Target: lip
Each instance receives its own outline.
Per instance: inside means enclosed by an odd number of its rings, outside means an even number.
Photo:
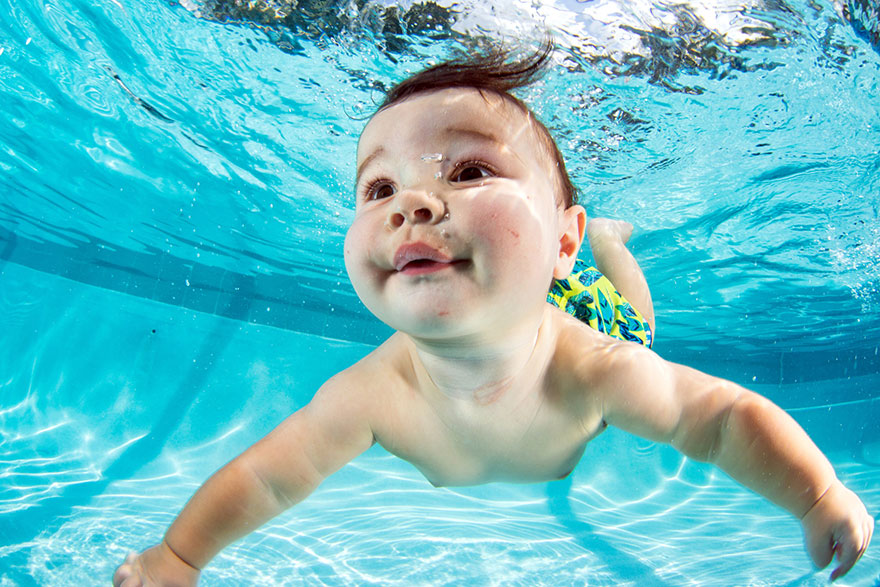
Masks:
[[[418,242],[401,245],[394,254],[393,263],[396,272],[410,275],[419,275],[441,270],[460,262],[425,243]]]

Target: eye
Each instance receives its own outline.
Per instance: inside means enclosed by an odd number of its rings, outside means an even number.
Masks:
[[[486,163],[477,161],[471,161],[459,165],[454,172],[451,178],[452,182],[464,182],[477,180],[495,176],[496,174],[493,168]]]
[[[397,192],[394,185],[386,180],[376,180],[369,185],[366,190],[365,195],[365,200],[376,200],[388,198]]]

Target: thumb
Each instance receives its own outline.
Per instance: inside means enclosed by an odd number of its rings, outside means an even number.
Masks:
[[[806,547],[808,553],[815,565],[819,568],[824,568],[832,561],[835,545],[832,540],[830,535],[822,533],[811,534],[806,537]]]

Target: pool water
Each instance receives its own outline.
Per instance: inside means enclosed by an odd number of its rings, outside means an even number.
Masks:
[[[356,138],[383,88],[427,63],[494,38],[539,40],[549,28],[559,43],[556,66],[543,82],[522,94],[557,136],[589,214],[627,218],[637,226],[631,246],[649,278],[658,314],[658,354],[751,387],[779,404],[800,422],[875,516],[880,510],[880,117],[876,13],[868,2],[702,2],[691,5],[638,2],[399,2],[278,3],[21,0],[0,3],[0,472],[0,585],[105,585],[127,551],[152,545],[203,480],[307,401],[325,379],[366,354],[389,333],[355,298],[342,264],[342,237],[353,215],[352,182]],[[305,502],[223,552],[203,574],[203,584],[462,585],[821,585],[830,571],[815,571],[804,552],[798,522],[710,467],[617,430],[595,439],[569,479],[544,484],[435,489],[408,464],[375,447],[328,480]],[[880,585],[880,555],[875,544],[840,585]]]

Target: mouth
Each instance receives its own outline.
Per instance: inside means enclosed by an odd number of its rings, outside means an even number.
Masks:
[[[443,270],[467,262],[462,259],[455,259],[424,243],[417,242],[402,245],[395,253],[393,261],[395,271],[407,275],[422,275]]]

